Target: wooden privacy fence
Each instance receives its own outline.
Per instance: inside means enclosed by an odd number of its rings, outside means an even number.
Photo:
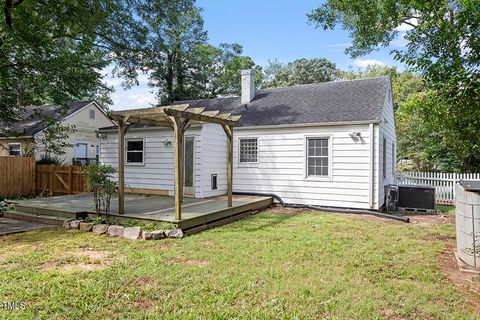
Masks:
[[[0,157],[0,197],[25,196],[34,194],[35,190],[35,160],[30,157]]]
[[[86,183],[82,167],[76,166],[66,166],[44,165],[36,165],[35,192],[51,196],[56,195],[75,194],[85,192],[85,187]]]
[[[480,173],[453,173],[431,172],[415,172],[401,171],[396,174],[397,183],[400,185],[425,185],[435,187],[436,195],[436,200],[438,204],[454,204],[456,194],[455,193],[455,186],[458,181],[463,180],[480,180]]]

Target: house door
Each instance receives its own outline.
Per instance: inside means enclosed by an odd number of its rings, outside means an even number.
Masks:
[[[195,178],[194,169],[194,163],[195,159],[194,154],[194,137],[192,136],[185,137],[184,150],[184,195],[194,196],[194,182]]]

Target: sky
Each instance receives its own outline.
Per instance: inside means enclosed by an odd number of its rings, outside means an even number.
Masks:
[[[377,64],[395,66],[401,71],[404,67],[394,60],[390,53],[391,49],[402,48],[405,44],[401,34],[409,29],[399,26],[400,35],[398,39],[394,40],[389,48],[381,49],[370,54],[357,59],[352,59],[343,52],[351,41],[347,32],[339,28],[333,31],[326,31],[316,28],[310,24],[306,15],[321,4],[321,0],[303,0],[299,1],[289,0],[197,0],[197,5],[203,9],[204,26],[209,36],[209,41],[213,46],[222,43],[237,43],[243,45],[244,55],[250,56],[257,64],[264,66],[268,65],[268,61],[276,59],[285,63],[301,58],[326,58],[336,64],[338,68],[345,70],[352,68],[364,68],[370,64]],[[117,110],[146,107],[156,102],[154,89],[147,87],[148,80],[146,75],[140,75],[139,79],[140,85],[127,90],[122,89],[120,79],[112,79],[111,75],[107,75],[104,80],[116,90],[111,96],[114,103],[110,108]],[[103,72],[109,74],[110,67]]]

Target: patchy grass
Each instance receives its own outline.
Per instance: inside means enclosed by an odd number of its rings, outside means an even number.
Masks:
[[[0,318],[139,319],[151,318],[174,319],[212,318],[261,319],[297,318],[374,319],[477,319],[480,315],[439,269],[438,256],[454,238],[454,226],[449,224],[425,225],[390,223],[385,220],[350,216],[309,212],[294,214],[266,211],[238,222],[180,239],[171,239],[159,241],[136,241],[98,236],[71,230],[44,230],[9,236],[1,239],[0,256],[0,300],[26,302],[26,309],[13,311],[0,310]]]
[[[438,205],[438,207],[441,211],[443,214],[450,215],[454,216],[455,214],[455,206],[447,205]]]

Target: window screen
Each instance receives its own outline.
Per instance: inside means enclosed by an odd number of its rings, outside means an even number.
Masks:
[[[90,110],[89,113],[89,118],[91,119],[95,119],[95,110]]]
[[[256,138],[250,138],[248,139],[240,139],[240,162],[243,163],[248,163],[257,162],[258,158],[258,139]]]
[[[126,157],[127,163],[143,163],[144,140],[127,140],[127,148]]]
[[[329,143],[328,138],[309,138],[307,141],[308,146],[307,155],[307,165],[308,169],[307,174],[309,176],[328,176],[329,172],[329,165],[328,161],[329,153]]]
[[[9,155],[16,156],[20,156],[21,154],[21,145],[18,143],[14,143],[16,144],[10,144],[8,145],[9,151]]]

